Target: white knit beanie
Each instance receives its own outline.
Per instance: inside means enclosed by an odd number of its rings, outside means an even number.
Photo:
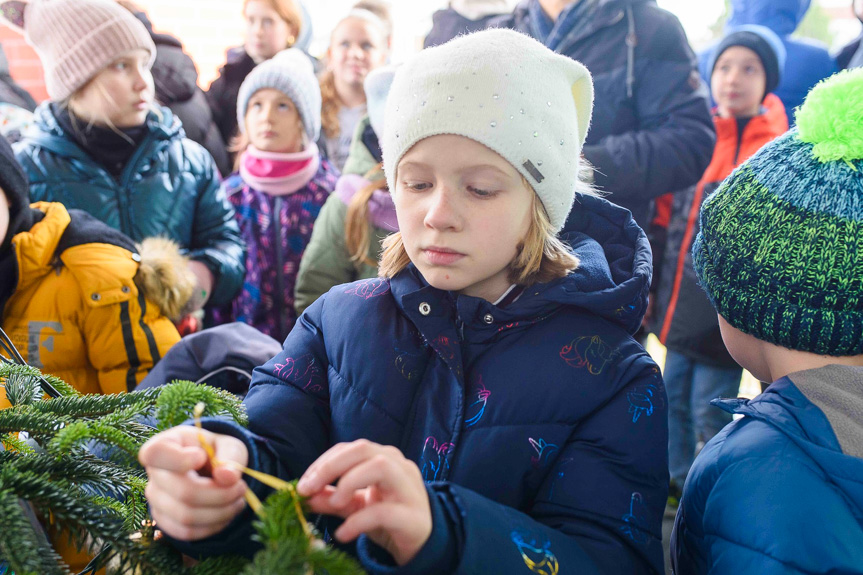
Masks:
[[[139,48],[149,52],[151,67],[156,55],[156,48],[145,26],[128,11],[113,0],[33,0],[29,2],[9,1],[0,3],[0,17],[9,25],[24,32],[25,40],[35,49],[44,67],[46,86],[49,97],[55,101],[65,100],[82,87],[104,68],[123,54]]]
[[[491,29],[456,38],[445,44],[420,52],[398,69],[388,96],[382,148],[385,172],[390,190],[396,190],[396,173],[399,161],[414,144],[430,136],[444,134],[460,135],[481,143],[504,158],[526,178],[541,200],[556,232],[562,229],[574,200],[581,152],[591,118],[593,99],[593,84],[588,70],[579,62],[553,52],[532,38],[511,30]]]
[[[245,117],[249,101],[257,91],[267,88],[276,89],[289,97],[296,107],[303,124],[304,130],[310,141],[314,142],[319,139],[321,128],[321,109],[322,101],[319,83],[314,73],[314,67],[307,55],[297,48],[291,48],[280,52],[270,59],[256,66],[243,82],[238,93],[237,106],[237,117],[241,133],[245,133]]]

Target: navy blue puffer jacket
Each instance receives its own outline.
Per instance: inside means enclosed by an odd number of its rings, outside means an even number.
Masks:
[[[253,466],[285,478],[296,478],[331,445],[363,438],[398,448],[419,466],[428,485],[434,524],[432,536],[412,562],[395,572],[381,558],[383,552],[362,535],[355,550],[369,573],[662,573],[661,521],[667,495],[667,422],[665,392],[658,368],[632,336],[644,313],[651,269],[648,241],[627,212],[599,198],[583,197],[576,205],[571,246],[582,262],[580,268],[565,278],[529,287],[514,303],[502,308],[481,299],[441,291],[428,285],[412,265],[391,280],[373,279],[335,287],[306,310],[286,340],[282,352],[256,371],[245,403],[250,419],[249,431],[211,419],[209,429],[236,435],[246,442]],[[192,556],[253,550],[249,540],[249,509],[221,534],[180,547]]]
[[[610,194],[607,199],[630,210],[638,223],[645,229],[649,223],[651,201],[658,196],[694,185],[701,177],[711,158],[715,135],[708,104],[708,93],[697,72],[695,56],[676,17],[650,0],[591,0],[597,10],[586,16],[567,32],[555,51],[583,63],[592,75],[595,93],[593,116],[582,154],[595,168],[596,185]],[[511,28],[535,37],[538,0],[522,0],[512,14],[490,21],[490,26]],[[568,221],[565,231],[572,229]]]
[[[230,301],[241,287],[244,273],[244,249],[232,208],[222,190],[212,156],[200,145],[185,138],[181,124],[167,107],[161,108],[162,119],[151,113],[147,119],[148,133],[119,176],[115,178],[80,147],[71,136],[67,135],[53,114],[49,103],[44,103],[35,112],[35,130],[27,133],[25,139],[15,146],[16,156],[30,180],[31,201],[58,201],[70,209],[81,209],[136,241],[155,236],[167,237],[177,242],[192,259],[201,261],[212,271],[215,279],[209,303],[219,305]]]

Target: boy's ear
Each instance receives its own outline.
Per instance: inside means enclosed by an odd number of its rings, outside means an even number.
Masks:
[[[25,11],[28,3],[20,0],[10,0],[0,3],[0,22],[16,30],[21,33],[24,33],[25,23]]]

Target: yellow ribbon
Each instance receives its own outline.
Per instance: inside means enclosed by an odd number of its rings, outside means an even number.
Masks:
[[[291,493],[295,508],[304,532],[309,539],[313,539],[313,534],[303,513],[300,498],[294,485],[277,477],[246,467],[234,461],[227,461],[216,458],[213,448],[206,440],[203,434],[199,432],[198,439],[207,454],[212,467],[223,466],[231,468],[251,477],[274,489],[282,491],[286,490]],[[260,517],[264,516],[263,506],[260,500],[251,489],[247,489],[243,497],[256,514]],[[193,410],[195,426],[202,432],[202,427],[200,419],[206,407],[203,402],[199,402]]]

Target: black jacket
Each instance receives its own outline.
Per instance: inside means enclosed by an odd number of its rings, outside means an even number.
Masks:
[[[181,120],[186,137],[204,146],[214,158],[217,168],[223,177],[231,173],[232,169],[227,151],[217,127],[203,91],[197,85],[198,74],[193,60],[183,50],[182,42],[170,35],[155,33],[145,13],[134,14],[147,28],[157,48],[156,59],[152,69],[157,101],[171,109],[175,116]]]
[[[424,48],[432,47],[443,44],[459,35],[467,34],[476,31],[482,30],[488,27],[488,23],[493,19],[499,17],[499,14],[493,14],[474,20],[472,20],[462,15],[454,9],[449,8],[436,11],[433,15],[433,25],[431,30],[424,40]]]
[[[214,119],[224,143],[228,145],[236,133],[238,128],[237,117],[237,100],[240,87],[248,74],[253,70],[256,65],[254,61],[241,46],[228,51],[226,64],[220,69],[220,75],[210,86],[206,93],[206,97]]]
[[[596,169],[596,185],[610,194],[608,199],[630,210],[640,226],[647,230],[651,201],[658,196],[692,186],[699,180],[710,161],[715,139],[714,129],[709,111],[708,93],[698,74],[696,59],[677,17],[658,7],[653,0],[597,0],[600,5],[592,21],[576,30],[562,43],[559,52],[584,64],[592,74],[595,88],[595,99],[592,122],[583,151],[585,157]],[[533,36],[528,4],[539,0],[523,0],[512,14],[493,20],[489,26],[511,28]],[[573,222],[568,222],[565,231],[569,231]]]

